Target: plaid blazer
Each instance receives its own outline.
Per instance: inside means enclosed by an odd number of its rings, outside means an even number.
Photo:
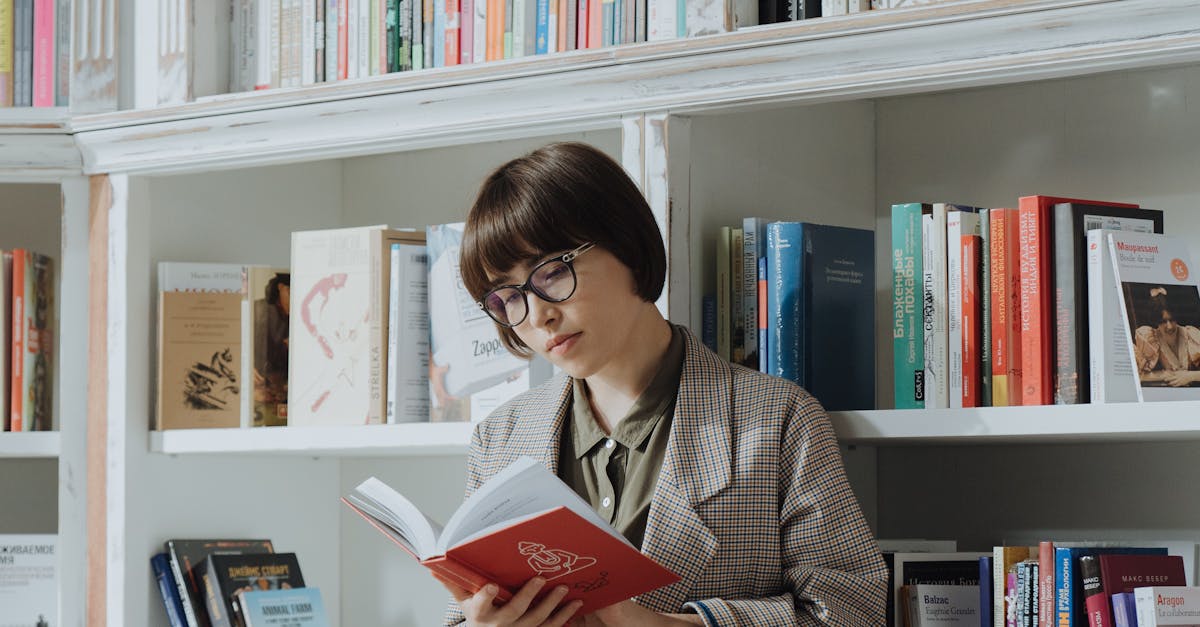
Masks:
[[[686,353],[667,450],[650,509],[642,551],[682,577],[680,582],[637,597],[637,603],[659,612],[696,612],[708,626],[828,625],[878,627],[885,624],[887,569],[847,480],[834,433],[823,409],[813,397],[791,382],[728,363],[703,346],[693,334],[687,331]],[[560,439],[571,397],[571,381],[564,374],[508,402],[476,427],[469,450],[466,494],[523,454],[540,460],[557,473]],[[451,601],[445,624],[452,625],[464,620],[457,604]]]

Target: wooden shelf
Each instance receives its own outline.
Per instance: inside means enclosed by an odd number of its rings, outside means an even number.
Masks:
[[[60,453],[60,436],[58,432],[0,432],[0,459],[9,458],[57,458]]]
[[[461,455],[466,453],[474,423],[417,423],[411,424],[323,427],[274,427],[243,429],[203,429],[156,431],[150,433],[150,448],[152,452],[171,454],[265,454],[319,456]]]
[[[1067,443],[1200,440],[1200,401],[1174,402],[991,408],[924,410],[888,410],[837,412],[830,415],[841,443],[886,445],[909,444],[932,444]]]
[[[0,109],[0,134],[5,134],[17,132],[24,133],[60,133],[69,131],[70,111],[65,107],[55,107],[51,108],[43,107],[5,107]]]
[[[236,95],[176,107],[75,117],[70,122],[83,152],[85,172],[163,173],[204,171],[320,159],[330,159],[598,128],[619,128],[622,116],[665,110],[686,114],[788,102],[826,102],[1030,81],[1200,61],[1200,0],[1049,0],[1038,2],[982,0],[760,27],[720,35],[416,72],[311,87]]]

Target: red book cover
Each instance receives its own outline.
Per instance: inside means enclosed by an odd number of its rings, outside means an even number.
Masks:
[[[1137,208],[1137,205],[1081,200],[1036,195],[1019,198],[1020,288],[1021,388],[1021,405],[1041,405],[1053,403],[1054,325],[1051,231],[1052,208],[1055,204],[1068,202]]]
[[[19,432],[24,430],[24,395],[20,393],[24,386],[26,311],[25,301],[26,295],[26,282],[25,278],[28,259],[28,251],[15,248],[12,252],[12,322],[10,384],[11,393],[9,430]]]
[[[1007,244],[1006,227],[1009,209],[997,208],[989,211],[989,250],[980,252],[989,255],[990,269],[990,285],[983,287],[990,290],[992,307],[990,320],[984,320],[983,324],[991,324],[991,355],[992,393],[991,406],[1009,406],[1009,392],[1007,372],[1009,367],[1010,351],[1008,339],[1008,288],[1010,284],[1007,275]]]
[[[981,407],[980,391],[981,387],[982,299],[980,289],[981,266],[980,259],[981,237],[977,235],[962,235],[961,239],[962,331],[963,344],[962,361],[962,407]]]
[[[1153,586],[1187,586],[1183,557],[1176,555],[1113,554],[1100,554],[1099,559],[1102,584],[1105,596],[1123,592],[1132,592],[1134,588]]]
[[[1040,541],[1038,547],[1038,560],[1039,564],[1038,577],[1038,627],[1055,627],[1056,623],[1055,604],[1055,575],[1054,544],[1050,541]]]
[[[446,23],[444,39],[444,57],[446,66],[458,65],[460,58],[461,34],[464,21],[460,16],[460,0],[445,0]]]

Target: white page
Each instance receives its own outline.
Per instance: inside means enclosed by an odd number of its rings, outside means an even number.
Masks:
[[[375,477],[370,477],[354,489],[357,494],[356,504],[365,503],[373,507],[367,511],[384,523],[401,532],[422,559],[436,555],[437,539],[442,532],[441,525],[430,519],[405,497]]]

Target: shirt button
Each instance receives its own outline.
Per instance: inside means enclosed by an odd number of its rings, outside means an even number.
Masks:
[[[608,497],[604,497],[602,501],[602,505],[605,509],[606,508],[610,507],[611,503],[611,499]]]
[[[614,440],[610,438],[606,440],[605,444],[605,448],[609,449],[613,448],[614,444]]]

